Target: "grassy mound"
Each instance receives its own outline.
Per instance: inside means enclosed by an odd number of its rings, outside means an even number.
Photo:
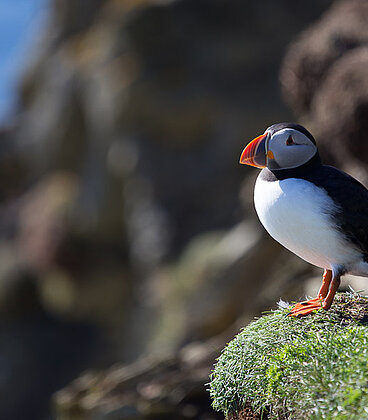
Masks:
[[[210,389],[214,409],[223,412],[227,416],[231,416],[250,406],[254,413],[259,413],[261,417],[272,419],[304,418],[313,419],[368,419],[368,326],[366,325],[368,312],[368,299],[356,294],[341,294],[336,297],[335,302],[330,311],[322,311],[307,317],[299,319],[286,316],[288,309],[281,309],[264,316],[253,322],[239,333],[226,347],[219,358],[211,376]]]

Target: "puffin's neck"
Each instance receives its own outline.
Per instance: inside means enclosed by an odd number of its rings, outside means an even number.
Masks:
[[[320,157],[318,151],[317,151],[315,155],[308,161],[302,165],[298,167],[286,169],[275,169],[271,170],[267,168],[265,168],[266,171],[272,173],[273,177],[277,180],[281,180],[289,178],[305,178],[306,174],[310,173],[313,170],[321,166],[322,165]]]

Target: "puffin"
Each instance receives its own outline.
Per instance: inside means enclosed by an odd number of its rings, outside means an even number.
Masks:
[[[346,274],[368,277],[368,191],[357,179],[334,167],[322,164],[315,139],[307,129],[297,123],[279,123],[269,126],[264,133],[253,140],[245,147],[240,156],[240,163],[262,169],[257,178],[254,190],[254,201],[256,212],[262,224],[268,233],[283,246],[307,262],[324,270],[321,285],[317,297],[294,305],[288,315],[299,317],[310,314],[320,309],[328,310],[331,306],[342,276]]]

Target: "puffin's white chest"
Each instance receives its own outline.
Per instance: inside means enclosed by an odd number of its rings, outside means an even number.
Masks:
[[[293,178],[277,181],[265,181],[258,177],[254,193],[254,200],[257,213],[261,222],[270,235],[288,249],[310,263],[322,268],[330,269],[337,264],[352,265],[359,257],[357,251],[350,246],[341,234],[335,229],[330,215],[336,208],[335,204],[324,190],[305,180]]]

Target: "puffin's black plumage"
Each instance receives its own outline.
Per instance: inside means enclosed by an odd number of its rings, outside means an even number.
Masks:
[[[272,136],[276,132],[286,128],[288,128],[299,131],[307,137],[312,141],[312,143],[316,145],[316,142],[312,134],[304,127],[298,124],[291,122],[285,122],[281,123],[273,124],[272,126],[268,127],[266,131]]]
[[[303,179],[325,190],[332,199],[336,205],[336,210],[331,214],[338,230],[362,252],[364,260],[368,263],[368,190],[359,181],[342,171],[334,167],[321,164],[318,157],[314,162],[310,161],[303,165],[297,168],[275,170],[263,169],[260,176],[261,178],[270,182],[290,178]]]

